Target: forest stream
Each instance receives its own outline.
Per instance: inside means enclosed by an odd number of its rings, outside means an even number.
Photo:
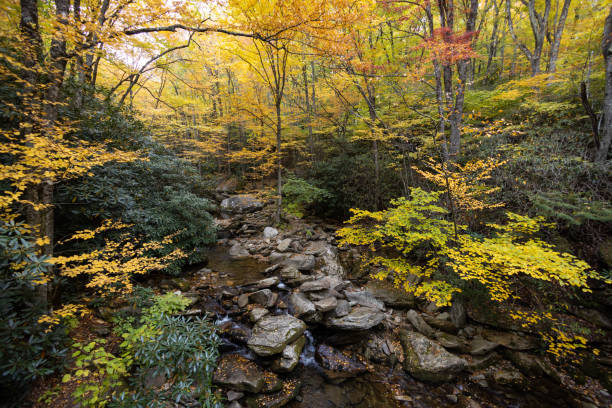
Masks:
[[[222,212],[217,222],[221,239],[207,251],[207,264],[188,270],[190,278],[179,278],[182,295],[198,299],[186,315],[207,313],[214,321],[221,338],[221,356],[213,380],[223,391],[229,407],[250,406],[280,407],[442,407],[446,406],[481,407],[559,407],[583,406],[563,384],[563,375],[536,353],[536,340],[526,333],[501,330],[477,323],[463,310],[446,310],[410,299],[392,286],[363,279],[359,272],[358,254],[336,246],[333,227],[320,220],[294,220],[280,231],[266,226],[271,209],[248,195],[230,197],[221,204]],[[598,398],[611,400],[602,390]],[[172,288],[173,282],[161,282],[167,288]]]

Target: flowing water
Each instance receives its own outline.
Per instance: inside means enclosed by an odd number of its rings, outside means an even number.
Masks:
[[[283,377],[290,379],[299,379],[302,384],[298,397],[286,406],[293,408],[385,408],[408,407],[458,407],[454,394],[460,396],[459,406],[470,406],[469,398],[476,399],[481,404],[475,406],[516,408],[523,407],[551,407],[560,408],[568,405],[558,404],[560,395],[553,396],[522,394],[518,392],[509,394],[507,390],[481,389],[465,379],[458,379],[455,383],[433,384],[419,382],[404,373],[400,365],[394,368],[379,366],[355,378],[351,378],[339,383],[334,383],[326,378],[315,357],[317,343],[325,341],[329,334],[324,328],[313,327],[305,332],[306,342],[297,369]],[[210,275],[211,299],[218,299],[218,289],[225,286],[232,287],[245,286],[267,277],[263,271],[270,265],[250,257],[242,259],[233,259],[229,256],[227,247],[215,246],[208,250],[208,275]],[[237,353],[255,361],[264,367],[271,362],[263,360],[250,351],[243,343],[224,337],[221,351],[226,352]],[[235,310],[224,309],[227,305],[215,300],[219,306],[213,311],[216,315],[216,325],[237,328],[246,326],[232,317],[238,315]],[[286,301],[287,289],[281,282],[276,289],[282,299]],[[276,309],[270,312],[274,314],[288,313],[286,309]],[[466,394],[469,400],[465,404]]]

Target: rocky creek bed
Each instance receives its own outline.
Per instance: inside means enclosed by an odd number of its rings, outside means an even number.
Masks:
[[[223,199],[218,223],[221,240],[209,251],[207,267],[193,271],[189,278],[182,278],[170,283],[195,301],[188,314],[206,313],[215,319],[222,339],[221,357],[213,380],[223,391],[227,407],[458,407],[584,407],[611,406],[611,395],[594,380],[588,378],[579,386],[539,352],[541,345],[533,334],[483,324],[477,313],[457,303],[450,308],[441,309],[432,304],[418,301],[385,282],[365,282],[351,278],[350,270],[357,263],[358,253],[337,248],[332,227],[324,228],[316,223],[296,219],[282,232],[269,226],[272,209],[252,196],[238,195]]]

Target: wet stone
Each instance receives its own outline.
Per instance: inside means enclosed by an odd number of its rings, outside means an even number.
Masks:
[[[266,394],[252,397],[247,400],[248,406],[251,408],[278,408],[286,405],[298,395],[301,386],[301,382],[295,379],[291,379],[283,382],[280,390],[272,394]]]
[[[356,376],[366,371],[366,366],[362,363],[353,357],[325,344],[322,344],[317,347],[316,354],[316,358],[324,372],[326,377],[331,380],[335,380],[344,379]]]
[[[381,323],[384,318],[384,314],[378,310],[365,307],[357,307],[352,309],[350,313],[342,317],[335,318],[333,317],[328,318],[325,322],[328,327],[344,330],[367,330]]]
[[[442,346],[419,333],[402,330],[400,333],[400,341],[403,347],[405,357],[404,362],[404,369],[411,375],[419,380],[437,382],[449,381],[452,379],[467,366],[467,362],[463,359],[456,356],[446,351]]]
[[[314,302],[314,305],[317,310],[323,313],[333,310],[337,307],[338,301],[335,297],[330,297],[317,301]]]
[[[289,298],[289,302],[293,315],[299,318],[311,323],[316,322],[321,320],[321,316],[316,308],[314,303],[307,299],[303,293],[293,293]]]
[[[346,297],[350,302],[354,302],[357,304],[362,306],[380,310],[384,310],[384,303],[373,296],[373,294],[367,291],[345,291],[344,293]]]
[[[334,310],[333,315],[334,317],[339,318],[346,316],[351,312],[351,307],[348,301],[347,301],[343,299],[339,299],[337,302],[337,306]]]
[[[275,360],[271,368],[274,372],[282,372],[284,373],[293,371],[297,365],[306,341],[305,337],[301,336],[298,340],[286,346],[281,355],[277,360]]]
[[[252,331],[252,335],[248,342],[248,347],[257,354],[261,356],[269,356],[282,352],[286,346],[294,341],[301,336],[306,329],[306,324],[302,321],[290,315],[283,315],[279,316],[265,316],[257,322]]]
[[[213,374],[213,382],[217,384],[236,391],[244,391],[256,393],[263,389],[266,377],[264,372],[258,365],[242,356],[235,354],[228,354],[221,357]]]
[[[254,307],[249,313],[249,318],[251,322],[255,323],[261,319],[263,317],[269,314],[269,312],[267,309],[259,307]]]

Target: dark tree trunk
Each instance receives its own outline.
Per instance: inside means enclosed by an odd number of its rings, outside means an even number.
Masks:
[[[603,130],[601,134],[600,141],[595,157],[595,161],[606,161],[612,140],[612,6],[605,22],[602,41],[602,53],[604,58],[605,68],[605,93],[602,113],[603,117]]]

